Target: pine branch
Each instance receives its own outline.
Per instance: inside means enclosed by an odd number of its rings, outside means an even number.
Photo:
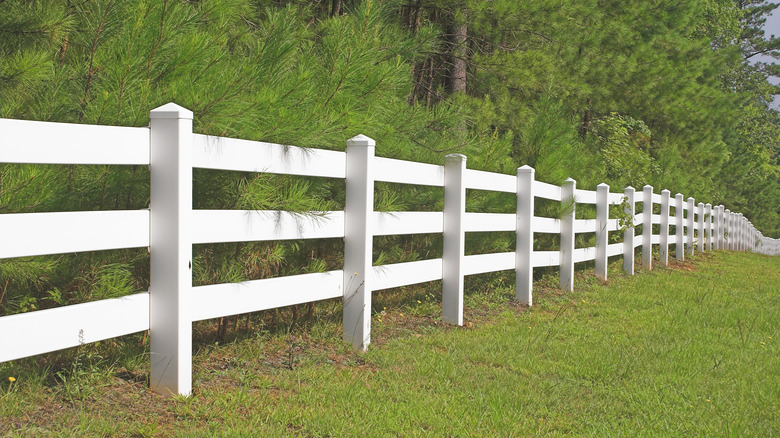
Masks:
[[[82,111],[79,118],[83,120],[85,113],[86,104],[87,104],[90,87],[96,69],[93,69],[94,60],[99,38],[105,25],[113,2],[109,0],[106,6],[105,11],[99,24],[91,45],[87,81],[85,87],[84,95],[82,103]]]
[[[168,0],[163,0],[161,13],[160,24],[159,32],[155,43],[148,61],[147,70],[147,80],[149,80],[150,76],[152,62],[159,47],[162,40],[164,29],[166,11],[167,11]]]

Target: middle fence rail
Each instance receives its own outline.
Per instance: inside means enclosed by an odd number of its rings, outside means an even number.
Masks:
[[[165,394],[190,394],[192,389],[192,322],[334,298],[343,298],[343,339],[364,350],[370,344],[372,292],[442,279],[442,318],[449,323],[463,325],[464,276],[506,270],[515,270],[517,302],[533,305],[533,268],[558,266],[562,290],[574,290],[574,264],[594,260],[596,276],[607,281],[608,258],[622,255],[624,271],[633,276],[636,248],[641,247],[643,268],[652,269],[654,246],[658,248],[658,262],[667,265],[671,246],[678,261],[699,252],[720,249],[778,254],[778,240],[765,237],[742,215],[664,190],[657,194],[651,186],[614,193],[603,183],[594,191],[579,189],[571,178],[559,186],[535,180],[534,169],[523,165],[514,176],[468,169],[464,155],[448,155],[443,166],[376,157],[374,140],[361,135],[347,141],[345,152],[305,148],[194,134],[191,111],[171,103],[151,111],[149,128],[109,127],[0,119],[0,163],[151,165],[151,200],[149,210],[0,214],[0,259],[107,249],[148,247],[151,254],[150,291],[123,297],[0,317],[0,361],[8,361],[150,329],[151,388]],[[201,168],[344,179],[346,183],[345,211],[297,213],[285,211],[192,210],[192,168]],[[192,287],[192,244],[325,238],[344,238],[344,270]],[[374,212],[374,186],[377,181],[444,188],[443,212]],[[435,259],[373,266],[373,238],[377,236],[442,233],[443,256]],[[465,233],[497,231],[516,233],[516,249],[511,252],[465,255]],[[466,190],[492,191],[516,194],[516,214],[466,212]],[[561,203],[563,213],[557,218],[534,216],[536,198]],[[534,250],[535,234],[560,234],[558,250]],[[575,248],[575,235],[595,232],[595,247]],[[576,219],[575,210],[585,203],[595,207],[596,219]],[[610,243],[609,233],[622,234],[622,242]],[[621,212],[611,218],[610,209]]]

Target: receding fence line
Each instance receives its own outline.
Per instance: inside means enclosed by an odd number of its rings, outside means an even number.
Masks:
[[[643,268],[652,269],[654,244],[659,248],[659,263],[667,265],[671,244],[679,261],[698,252],[725,249],[778,255],[778,240],[765,237],[741,214],[690,199],[664,190],[658,195],[651,186],[643,186],[640,201],[632,186],[613,194],[605,183],[593,191],[577,189],[575,180],[567,179],[561,187],[535,180],[534,169],[524,165],[513,176],[467,169],[465,155],[448,155],[443,166],[376,157],[374,140],[361,135],[347,141],[346,153],[194,134],[192,130],[192,112],[172,103],[150,111],[150,128],[111,127],[0,119],[0,163],[151,165],[150,210],[0,214],[0,258],[139,247],[149,247],[151,255],[150,291],[118,298],[0,317],[0,361],[7,361],[142,331],[151,330],[151,387],[161,393],[190,394],[192,387],[192,322],[339,297],[344,298],[343,338],[361,350],[370,344],[372,291],[442,279],[443,321],[462,326],[464,276],[504,270],[516,270],[516,300],[532,306],[533,267],[559,266],[560,288],[574,290],[574,264],[594,259],[597,276],[606,281],[608,257],[623,256],[623,270],[633,276],[635,249],[641,246]],[[192,210],[192,167],[346,179],[346,210],[304,215],[283,211]],[[344,270],[192,287],[192,244],[205,243],[321,238],[345,238]],[[444,212],[373,212],[375,181],[444,187]],[[372,266],[373,236],[443,233],[443,256],[438,259]],[[517,198],[516,214],[465,212],[466,189],[514,193]],[[517,248],[513,252],[465,255],[465,232],[515,231]],[[560,218],[534,217],[535,197],[560,202],[564,211]],[[560,249],[539,251],[533,249],[534,233],[560,234]],[[597,219],[575,219],[576,204],[595,204]],[[595,247],[575,248],[576,233],[596,233]],[[609,233],[622,231],[623,242],[609,244]],[[622,207],[623,216],[610,219],[610,206]],[[636,215],[636,203],[642,204],[642,214]],[[642,235],[635,235],[635,227],[642,225]],[[660,214],[653,214],[655,204],[660,205]]]

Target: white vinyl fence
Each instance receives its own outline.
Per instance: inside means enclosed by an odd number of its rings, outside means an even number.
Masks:
[[[637,194],[632,187],[615,194],[603,183],[595,191],[579,190],[570,178],[561,187],[534,180],[534,169],[523,165],[514,176],[467,169],[465,155],[448,155],[443,166],[376,157],[374,140],[361,135],[347,141],[346,153],[193,134],[192,112],[171,103],[151,111],[150,128],[112,127],[0,119],[0,163],[151,165],[150,210],[0,214],[0,258],[139,247],[148,247],[151,254],[150,291],[124,297],[0,317],[0,361],[7,361],[147,330],[151,337],[151,386],[161,393],[190,394],[192,377],[192,321],[196,321],[340,297],[344,300],[344,339],[363,350],[369,345],[372,291],[442,279],[444,320],[460,326],[463,322],[463,287],[465,275],[515,269],[517,301],[531,305],[533,267],[559,266],[561,289],[573,290],[574,264],[594,260],[598,277],[607,279],[607,258],[622,255],[624,270],[633,275],[635,248],[641,246],[643,266],[651,269],[653,244],[659,246],[660,263],[667,264],[671,244],[678,260],[697,251],[720,249],[778,254],[778,241],[763,237],[744,216],[718,206],[707,205],[646,186]],[[346,179],[346,210],[304,215],[281,211],[192,210],[192,171],[193,167]],[[192,245],[203,243],[325,238],[345,238],[344,270],[233,283],[192,287]],[[372,267],[373,236],[443,233],[443,258]],[[374,181],[444,187],[444,211],[379,213],[374,211]],[[516,193],[517,214],[465,213],[466,189]],[[516,233],[516,251],[464,256],[465,232],[510,231]],[[534,217],[536,197],[572,205],[561,218]],[[534,233],[560,233],[560,250],[534,251]],[[621,227],[621,218],[609,218],[610,205],[621,205],[633,225],[643,225],[641,235],[634,236],[634,227]],[[576,204],[595,204],[597,219],[575,219]],[[575,233],[596,233],[596,247],[575,248]],[[608,233],[623,229],[624,242],[608,244]],[[637,202],[643,206],[641,215],[634,215]],[[653,214],[653,204],[660,204],[660,214]],[[657,235],[650,224],[660,226]]]

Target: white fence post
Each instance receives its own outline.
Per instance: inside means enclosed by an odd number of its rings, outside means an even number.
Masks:
[[[736,221],[737,223],[737,251],[742,251],[742,213],[737,213]]]
[[[723,232],[723,238],[724,240],[723,249],[730,250],[731,248],[731,242],[733,238],[731,234],[731,211],[728,209],[724,209],[724,218],[723,223],[724,227]]]
[[[721,249],[728,250],[729,248],[729,222],[730,210],[725,208],[723,205],[721,208]]]
[[[750,227],[750,250],[754,252],[756,251],[756,229],[751,222]]]
[[[156,392],[166,395],[176,394],[189,395],[192,389],[192,323],[187,299],[192,285],[192,244],[190,228],[190,219],[192,208],[192,112],[173,103],[169,103],[150,111],[150,166],[151,172],[150,205],[150,386]]]
[[[714,204],[712,207],[712,249],[720,249],[720,232],[721,228],[720,215],[720,206]]]
[[[753,226],[753,240],[752,238],[753,246],[753,251],[755,252],[759,252],[760,248],[761,238],[761,234],[755,226]]]
[[[757,251],[758,250],[757,241],[759,238],[758,232],[755,226],[752,225],[752,222],[751,224],[751,228],[752,232],[751,239],[751,245],[753,249],[753,251]]]
[[[566,210],[561,217],[560,254],[560,289],[567,291],[573,291],[574,264],[573,255],[575,244],[574,222],[575,218],[576,202],[575,195],[576,185],[576,181],[568,177],[562,184],[562,202]]]
[[[699,252],[704,252],[704,204],[699,201],[697,211],[698,216],[697,229],[698,233],[697,240],[697,248]]]
[[[704,243],[707,251],[712,251],[712,242],[713,238],[712,234],[713,228],[713,214],[712,205],[708,202],[705,206],[705,234],[706,238]]]
[[[660,232],[660,246],[659,253],[661,262],[664,266],[668,265],[669,229],[670,199],[670,191],[665,189],[661,193],[662,198],[661,205]]]
[[[737,213],[736,213],[734,218],[735,226],[735,250],[740,252],[741,248],[741,214]]]
[[[531,306],[533,302],[532,292],[533,276],[533,266],[532,262],[534,234],[532,224],[534,212],[534,195],[533,188],[535,177],[535,170],[529,166],[523,166],[517,169],[517,199],[516,222],[516,258],[515,262],[516,278],[516,298],[518,302]]]
[[[675,223],[676,233],[675,255],[677,260],[683,261],[685,256],[684,243],[684,235],[685,237],[684,228],[684,203],[683,196],[680,192],[675,195]]]
[[[735,251],[736,247],[737,232],[735,220],[735,213],[730,211],[729,216],[729,240],[728,245],[730,250]]]
[[[625,214],[630,221],[629,226],[625,229],[623,239],[623,270],[629,275],[634,275],[634,267],[635,249],[634,244],[635,226],[635,189],[629,186],[624,189],[624,194],[627,204],[624,210]]]
[[[643,189],[643,210],[642,257],[643,267],[648,270],[652,270],[652,209],[653,203],[652,199],[653,191],[653,187],[649,185],[645,185]]]
[[[610,186],[604,183],[597,185],[596,194],[596,207],[597,211],[596,218],[595,269],[597,277],[604,281],[608,280],[607,265],[608,259],[607,255],[609,207],[608,200],[609,190]]]
[[[716,227],[715,231],[716,237],[714,244],[715,244],[715,249],[722,250],[723,248],[723,205],[717,206],[715,211]]]
[[[689,256],[693,256],[695,252],[694,245],[694,241],[695,229],[694,222],[695,208],[694,206],[695,200],[692,196],[687,199],[687,225],[686,229],[687,233],[687,241],[686,252]]]
[[[711,232],[710,237],[710,250],[718,250],[718,206],[714,205],[711,205],[711,215],[710,228]]]
[[[346,196],[345,209],[344,284],[343,332],[345,340],[360,350],[365,350],[370,342],[371,310],[373,273],[372,264],[373,239],[372,220],[374,197],[374,181],[373,170],[375,150],[375,141],[363,135],[359,135],[347,141],[346,148]]]
[[[743,213],[740,213],[741,231],[740,235],[741,247],[741,251],[745,251],[747,246],[747,222],[745,218]]]
[[[445,157],[444,180],[444,199],[442,280],[443,296],[442,300],[444,321],[452,324],[463,325],[463,302],[464,284],[463,263],[465,255],[465,238],[464,223],[466,199],[465,173],[467,160],[465,155],[458,154],[450,154]]]
[[[737,227],[736,225],[737,233],[736,250],[738,251],[742,251],[743,237],[743,223],[742,219],[743,215],[740,213],[738,213],[736,219]]]
[[[759,248],[758,247],[758,239],[760,239],[760,236],[758,231],[755,226],[752,225],[752,222],[751,224],[752,233],[751,244],[754,252],[757,252]]]

